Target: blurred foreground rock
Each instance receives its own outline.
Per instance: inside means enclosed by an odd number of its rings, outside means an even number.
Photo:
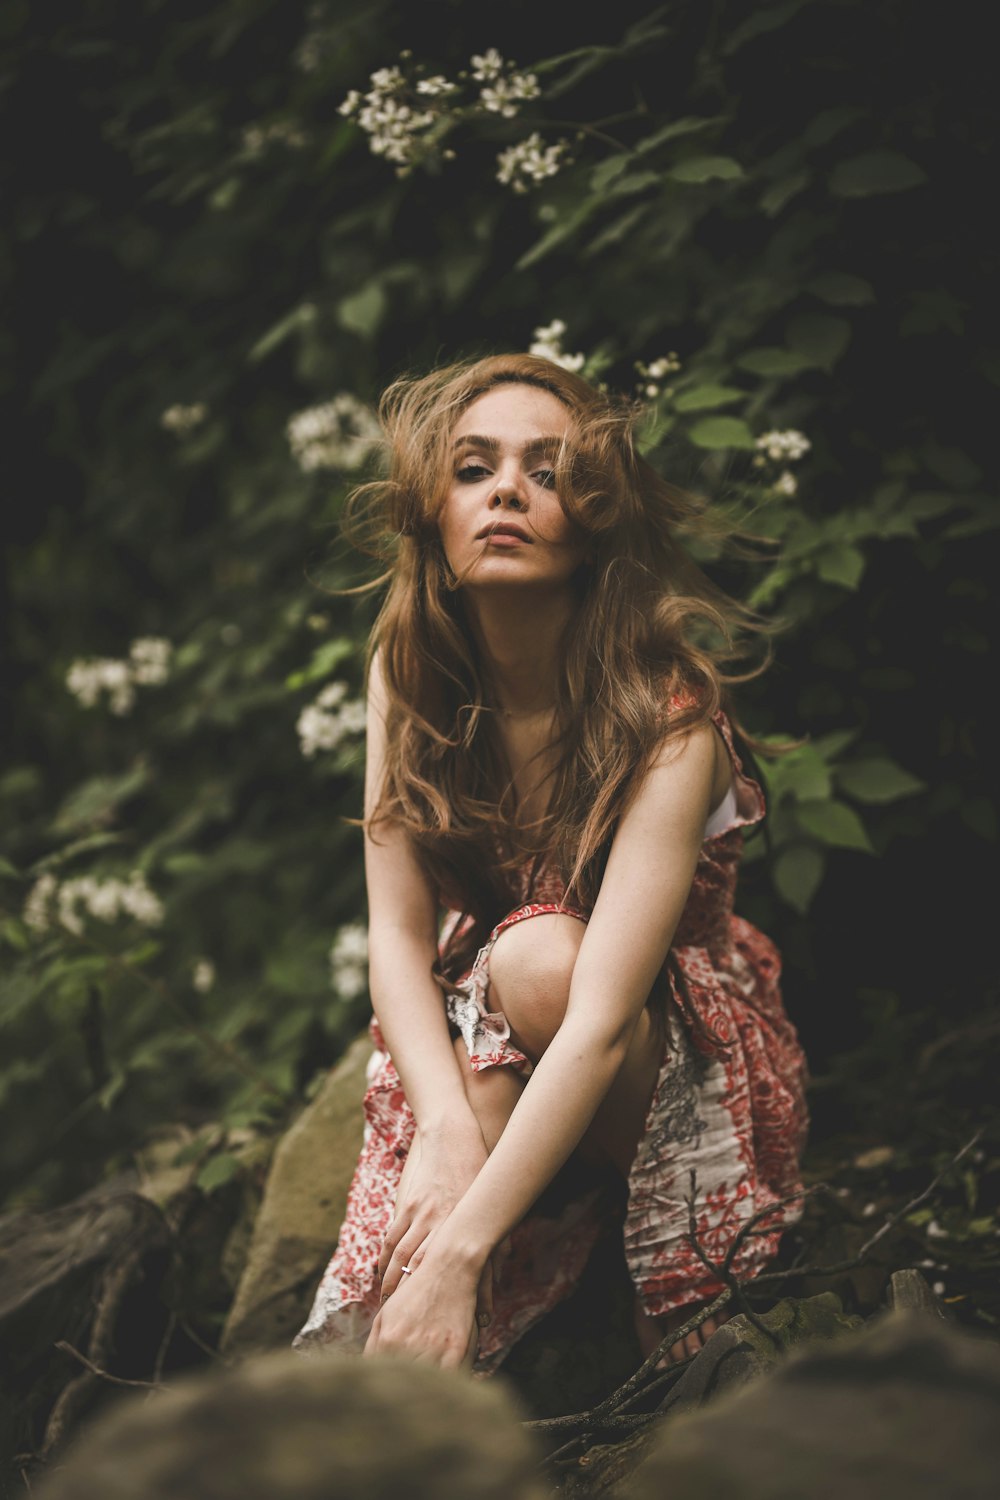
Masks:
[[[993,1500],[1000,1468],[1000,1347],[982,1336],[961,1332],[925,1311],[885,1314],[857,1335],[797,1351],[766,1378],[695,1413],[668,1417],[649,1457],[614,1494],[625,1500],[816,1500]]]
[[[152,1397],[126,1397],[71,1449],[63,1465],[35,1490],[40,1500],[542,1500],[546,1493],[535,1476],[538,1455],[519,1422],[520,1415],[501,1381],[479,1382],[464,1374],[391,1359],[361,1361],[333,1353],[310,1357],[284,1352],[254,1358],[231,1370],[204,1372]]]
[[[372,1048],[366,1033],[357,1038],[325,1080],[319,1092],[283,1137],[274,1154],[243,1271],[222,1337],[222,1347],[227,1353],[242,1354],[286,1347],[307,1316],[319,1278],[334,1249],[345,1212],[347,1195],[362,1142],[365,1071]]]

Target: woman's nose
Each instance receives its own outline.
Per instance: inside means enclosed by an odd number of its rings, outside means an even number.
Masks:
[[[518,509],[524,504],[518,480],[511,478],[498,478],[490,502],[491,506],[508,507]]]

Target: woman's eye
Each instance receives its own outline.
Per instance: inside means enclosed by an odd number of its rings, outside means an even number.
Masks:
[[[539,485],[548,489],[553,489],[555,486],[555,471],[551,469],[536,471],[532,476]]]
[[[463,466],[457,470],[457,478],[464,483],[476,483],[488,474],[488,470],[484,465],[472,463]]]

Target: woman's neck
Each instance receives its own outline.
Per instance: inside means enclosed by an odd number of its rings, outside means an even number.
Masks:
[[[566,632],[574,611],[575,601],[566,594],[533,596],[529,590],[493,590],[467,594],[464,600],[469,623],[478,647],[495,706],[507,718],[525,718],[547,712],[555,705]]]

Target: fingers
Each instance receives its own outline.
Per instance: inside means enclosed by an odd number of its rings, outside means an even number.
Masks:
[[[423,1259],[425,1241],[417,1234],[411,1232],[401,1239],[392,1254],[382,1277],[381,1298],[383,1302],[397,1289],[405,1274],[413,1274]],[[404,1267],[409,1267],[409,1273],[404,1273]]]

